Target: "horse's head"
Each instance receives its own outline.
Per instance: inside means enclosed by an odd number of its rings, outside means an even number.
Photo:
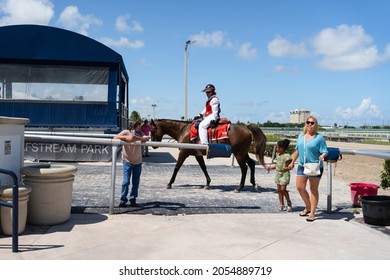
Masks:
[[[151,123],[152,128],[153,128],[151,132],[151,140],[153,141],[157,141],[161,142],[164,135],[168,135],[177,141],[182,142],[184,141],[180,141],[180,139],[185,136],[189,137],[189,133],[190,123],[188,122],[175,120],[165,119],[160,119],[156,120],[152,120]]]
[[[158,120],[154,121],[152,118],[151,123],[152,128],[151,133],[151,141],[156,141],[161,142],[162,138],[164,134],[163,130],[161,128],[158,124]]]

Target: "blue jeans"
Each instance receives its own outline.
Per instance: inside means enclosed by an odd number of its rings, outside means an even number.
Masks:
[[[133,164],[126,162],[128,161],[123,161],[123,178],[121,194],[121,201],[125,202],[126,203],[128,201],[127,196],[129,191],[130,179],[132,175],[132,186],[129,200],[135,202],[138,195],[138,191],[140,180],[141,173],[142,169],[142,163],[140,164]]]

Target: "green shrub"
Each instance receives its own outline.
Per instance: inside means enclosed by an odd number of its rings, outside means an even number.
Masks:
[[[284,140],[284,138],[281,138],[274,135],[268,134],[267,136],[266,134],[267,142],[277,142],[281,140]],[[268,156],[272,156],[273,150],[276,145],[267,145],[266,148],[266,155]],[[290,144],[286,152],[287,153],[292,154],[295,150],[295,144]],[[290,139],[291,142],[296,141]]]
[[[380,174],[381,180],[381,186],[384,190],[385,189],[390,187],[390,160],[385,160],[385,161],[383,165],[383,170],[381,172],[381,176]]]

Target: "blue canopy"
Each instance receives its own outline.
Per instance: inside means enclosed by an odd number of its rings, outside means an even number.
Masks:
[[[86,36],[70,31],[54,27],[35,25],[13,25],[0,27],[0,115],[11,117],[21,117],[30,119],[29,126],[68,127],[90,127],[123,128],[123,120],[127,120],[128,96],[128,75],[121,55],[103,44]],[[99,99],[94,101],[93,90]],[[48,91],[49,84],[52,89],[49,95]],[[77,88],[79,92],[70,92]],[[81,90],[79,85],[86,85]],[[97,89],[101,92],[97,95]],[[54,91],[53,86],[57,85]]]

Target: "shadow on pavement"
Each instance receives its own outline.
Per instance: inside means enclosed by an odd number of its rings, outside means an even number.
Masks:
[[[21,235],[27,235],[46,234],[56,232],[70,232],[75,225],[80,225],[93,224],[103,222],[107,220],[107,216],[101,214],[95,213],[90,213],[90,215],[79,218],[80,217],[72,214],[77,214],[79,213],[72,213],[69,220],[64,223],[56,225],[32,225],[27,223],[25,230]]]
[[[183,203],[169,202],[157,201],[153,201],[137,205],[139,207],[126,207],[117,209],[116,214],[141,214],[164,215],[170,216],[173,215],[180,215],[203,214],[209,214],[232,213],[254,213],[258,212],[262,208],[259,206],[246,206],[242,205],[230,206],[217,206],[213,205],[207,206],[188,206]]]
[[[143,162],[146,163],[176,163],[176,159],[168,152],[156,152],[154,151],[153,153],[149,153],[150,156],[148,157],[143,157]]]
[[[107,216],[99,214],[92,214],[85,216],[71,215],[69,220],[64,223],[57,225],[43,225],[45,226],[37,225],[32,225],[27,223],[24,232],[19,236],[35,236],[51,234],[57,232],[71,232],[75,225],[82,225],[98,223],[102,222],[107,220]],[[64,247],[64,245],[60,244],[19,244],[18,248],[20,253],[21,252],[36,251],[52,249]],[[12,249],[12,244],[0,244],[0,249]]]
[[[42,245],[24,244],[19,244],[18,248],[19,252],[23,252],[36,251],[52,249],[64,247],[64,245]],[[12,245],[0,244],[0,250],[4,249],[5,250],[12,250]]]

